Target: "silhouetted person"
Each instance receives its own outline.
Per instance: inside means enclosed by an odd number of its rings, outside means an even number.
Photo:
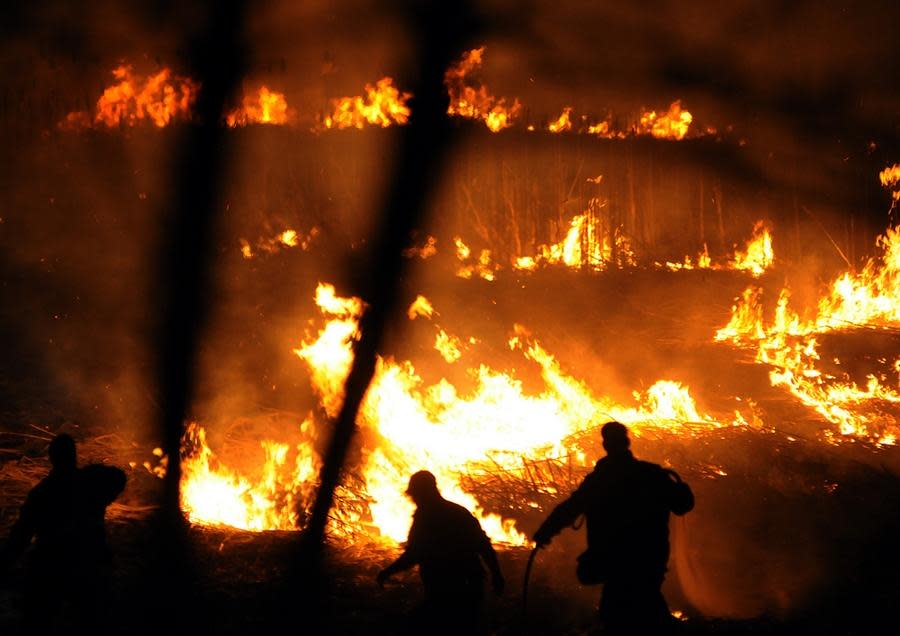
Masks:
[[[462,506],[444,499],[437,487],[434,475],[426,471],[419,471],[411,476],[407,492],[417,507],[403,554],[378,574],[377,580],[381,586],[393,574],[418,566],[424,589],[424,602],[413,615],[416,631],[428,634],[476,634],[481,629],[485,574],[484,565],[490,570],[494,592],[502,593],[504,582],[495,551],[476,518]]]
[[[48,449],[52,468],[49,474],[30,491],[0,557],[0,569],[7,570],[24,554],[34,539],[34,545],[26,565],[25,623],[28,633],[44,634],[50,631],[64,602],[68,600],[74,602],[78,627],[82,632],[95,634],[104,631],[100,612],[108,599],[107,580],[111,556],[106,540],[104,520],[106,508],[124,489],[126,477],[121,469],[97,464],[78,469],[75,441],[69,436],[62,433],[53,439]]]
[[[588,550],[579,557],[577,574],[580,581],[587,584],[604,583],[599,615],[609,634],[661,634],[670,628],[672,620],[661,590],[669,556],[669,513],[684,514],[693,508],[694,498],[690,489],[675,473],[656,464],[635,459],[631,452],[627,429],[620,422],[608,422],[600,429],[606,454],[569,498],[555,508],[533,536],[537,546],[545,546],[564,528],[573,524],[582,514],[586,517]]]

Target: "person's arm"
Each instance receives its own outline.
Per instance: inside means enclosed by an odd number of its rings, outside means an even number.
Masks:
[[[578,517],[584,513],[593,484],[592,475],[589,475],[569,498],[558,504],[533,535],[533,540],[539,548],[549,544],[554,536],[563,529],[574,524]]]
[[[418,563],[418,553],[420,541],[419,535],[420,531],[415,519],[415,517],[408,536],[407,542],[403,553],[393,562],[377,574],[377,582],[381,587],[394,574],[410,569]]]
[[[377,581],[379,585],[383,586],[388,579],[395,574],[409,569],[415,565],[417,561],[409,551],[405,550],[396,560],[378,573],[377,577]]]

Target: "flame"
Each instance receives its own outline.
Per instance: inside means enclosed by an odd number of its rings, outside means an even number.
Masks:
[[[476,497],[463,487],[463,478],[490,467],[524,475],[526,460],[568,457],[585,468],[594,459],[568,449],[565,439],[611,417],[630,424],[637,437],[652,429],[669,429],[689,436],[695,431],[729,425],[747,426],[747,419],[738,412],[730,423],[701,413],[685,385],[661,379],[644,392],[634,391],[634,406],[621,405],[609,397],[595,396],[585,384],[565,372],[559,362],[522,326],[514,325],[509,349],[520,352],[527,363],[537,365],[545,387],[539,394],[527,394],[515,373],[503,373],[483,363],[467,370],[474,387],[465,394],[445,378],[426,386],[412,362],[378,357],[376,371],[358,416],[364,430],[358,498],[340,497],[329,529],[338,535],[356,535],[394,545],[406,539],[413,504],[403,495],[410,473],[426,467],[436,475],[442,494],[472,510],[493,541],[510,545],[529,545],[529,541],[511,520],[486,511]],[[321,462],[310,441],[292,446],[267,440],[260,443],[265,459],[257,475],[246,475],[223,464],[210,449],[203,427],[192,423],[184,440],[182,504],[191,522],[232,526],[251,530],[295,528],[301,526]],[[359,299],[338,297],[332,285],[319,283],[315,301],[328,322],[294,351],[309,369],[311,382],[328,416],[335,416],[343,398],[343,383],[352,361],[354,341],[359,337],[358,320],[365,306]],[[462,340],[437,326],[435,345],[448,363],[459,362]],[[311,415],[301,426],[301,432],[313,429]]]
[[[191,523],[223,525],[254,531],[278,529],[291,530],[297,527],[299,502],[309,497],[321,463],[309,444],[297,445],[293,463],[289,463],[290,446],[266,440],[260,443],[266,457],[258,478],[251,478],[227,467],[219,462],[207,443],[205,429],[194,422],[187,427],[183,448],[189,449],[182,461],[181,505]]]
[[[111,72],[117,82],[106,88],[96,104],[93,118],[88,113],[78,112],[69,113],[59,126],[64,129],[75,129],[93,125],[111,127],[132,126],[151,121],[156,127],[163,127],[175,120],[189,120],[199,91],[199,84],[189,78],[176,75],[167,67],[146,78],[135,73],[130,65],[122,64]]]
[[[308,250],[319,233],[318,227],[313,227],[307,233],[303,234],[293,229],[287,229],[272,237],[258,239],[254,248],[247,239],[240,238],[239,242],[242,255],[246,260],[252,258],[259,252],[273,254],[285,248],[299,247],[304,251]]]
[[[226,115],[226,124],[230,127],[244,126],[252,124],[287,124],[289,119],[289,110],[286,99],[283,93],[273,91],[262,85],[255,95],[244,96],[241,106],[235,109]]]
[[[694,259],[689,255],[681,262],[674,262],[656,263],[656,267],[663,267],[671,271],[698,269],[745,271],[757,278],[774,265],[775,260],[770,231],[764,221],[759,220],[754,225],[751,237],[748,241],[746,247],[742,250],[736,248],[734,255],[725,265],[713,262],[709,254],[707,245],[704,243],[702,251]]]
[[[548,130],[553,133],[557,133],[572,130],[572,123],[570,119],[570,116],[573,109],[567,106],[563,110],[560,116],[553,122],[548,125]]]
[[[370,84],[365,85],[365,96],[347,97],[332,100],[333,110],[332,114],[324,118],[323,125],[327,129],[363,128],[366,124],[383,127],[406,124],[412,112],[406,102],[413,96],[409,93],[401,92],[394,87],[392,78],[384,77],[376,82],[374,86]]]
[[[512,125],[513,120],[517,118],[521,110],[521,105],[516,98],[511,105],[507,105],[505,98],[494,98],[483,83],[475,87],[468,85],[471,74],[481,68],[484,46],[465,52],[459,62],[445,72],[444,81],[450,100],[447,114],[472,119],[482,120],[492,132],[498,132]]]
[[[883,187],[891,189],[892,199],[891,206],[889,212],[889,218],[893,219],[894,213],[900,203],[900,164],[895,164],[886,168],[879,173],[879,178]]]
[[[430,301],[424,296],[419,294],[408,309],[407,314],[410,320],[412,320],[420,316],[431,318],[434,313],[434,309]]]
[[[689,434],[694,429],[728,425],[700,412],[688,389],[675,381],[658,381],[645,392],[633,393],[637,406],[621,406],[610,398],[594,396],[584,383],[564,373],[558,361],[520,326],[515,326],[511,347],[539,366],[546,388],[540,395],[527,395],[516,376],[499,372],[483,364],[469,370],[476,387],[465,396],[445,378],[427,387],[411,362],[379,358],[374,377],[362,406],[359,424],[371,432],[372,446],[364,450],[363,470],[372,521],[382,536],[395,542],[404,541],[413,507],[403,494],[409,474],[425,466],[434,473],[444,495],[472,510],[495,542],[526,545],[527,539],[510,521],[484,511],[478,501],[462,488],[460,478],[488,462],[512,472],[522,469],[521,457],[554,457],[568,453],[562,440],[602,419],[614,418],[634,425],[636,434],[650,426],[674,429]],[[348,314],[346,310],[362,311],[360,300],[335,298],[332,286],[320,284],[317,294],[323,313],[334,316],[337,308],[341,313],[320,331],[318,337],[295,351],[309,366],[314,387],[325,405],[340,405],[343,383],[352,355],[358,313]],[[438,342],[457,344],[461,341],[438,327]],[[747,425],[742,416],[730,424]],[[458,361],[458,347],[448,360]],[[345,335],[341,341],[334,338],[335,330]],[[328,356],[317,355],[324,348],[330,351]]]
[[[760,276],[774,263],[774,254],[770,232],[763,221],[757,221],[753,229],[753,236],[748,244],[745,252],[736,252],[733,260],[730,264],[732,269],[749,271],[755,278]]]
[[[462,356],[461,349],[461,341],[458,337],[450,335],[442,329],[439,329],[435,339],[434,347],[441,355],[447,363],[453,363],[459,360]]]
[[[495,264],[492,259],[490,250],[486,249],[481,250],[477,259],[472,258],[472,254],[471,250],[461,238],[457,236],[453,238],[456,249],[457,258],[460,262],[460,265],[456,272],[457,276],[466,279],[470,279],[477,276],[487,281],[493,281],[495,278],[495,272],[499,269],[499,265]]]
[[[518,257],[513,264],[514,269],[528,271],[536,269],[538,265],[562,265],[576,269],[584,267],[596,270],[603,270],[610,266],[621,267],[636,264],[635,256],[629,239],[617,227],[612,233],[612,237],[602,228],[599,215],[592,214],[590,209],[585,213],[575,216],[570,223],[565,238],[557,243],[548,245],[539,245],[535,256]]]
[[[655,111],[646,111],[641,115],[638,123],[635,127],[635,134],[649,134],[656,138],[663,139],[679,140],[684,139],[693,120],[692,114],[688,111],[682,109],[680,101],[675,101],[669,107],[667,112],[659,114]]]
[[[896,384],[888,387],[886,373],[868,375],[863,388],[844,374],[836,375],[823,369],[820,352],[820,336],[853,328],[896,329],[900,324],[900,228],[890,228],[875,242],[880,254],[870,259],[858,273],[846,272],[832,282],[829,291],[820,298],[812,315],[805,319],[790,307],[790,291],[786,288],[780,292],[771,323],[764,320],[763,289],[755,286],[749,287],[735,305],[729,323],[717,332],[715,340],[756,347],[756,361],[771,367],[770,380],[773,386],[783,387],[838,428],[838,435],[866,438],[883,445],[895,443],[900,427],[895,419],[879,410],[879,404],[900,402],[900,396]],[[892,364],[892,373],[900,374],[900,358]]]

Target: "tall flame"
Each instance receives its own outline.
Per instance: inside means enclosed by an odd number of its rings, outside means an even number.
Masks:
[[[490,465],[517,475],[525,470],[524,460],[567,457],[586,467],[593,459],[567,449],[566,438],[610,417],[630,424],[638,437],[649,428],[665,428],[689,435],[695,430],[728,425],[746,426],[746,419],[737,412],[730,423],[701,413],[686,387],[674,381],[658,381],[645,392],[634,392],[635,405],[625,407],[608,397],[594,395],[586,384],[568,375],[557,360],[523,327],[515,325],[509,343],[511,351],[520,351],[526,361],[537,366],[546,388],[538,394],[528,394],[514,373],[503,373],[481,363],[468,369],[474,387],[465,394],[444,378],[429,386],[422,380],[412,362],[378,357],[376,370],[360,412],[359,425],[366,429],[361,468],[364,511],[340,501],[333,517],[367,537],[393,544],[405,540],[413,507],[403,494],[410,473],[425,467],[435,473],[441,493],[474,512],[493,541],[520,546],[529,542],[512,521],[485,510],[477,498],[463,487],[463,478]],[[203,429],[193,424],[187,432],[181,502],[192,522],[235,526],[253,530],[302,526],[298,512],[309,498],[320,459],[308,442],[295,448],[273,442],[261,442],[266,458],[260,475],[253,479],[222,464],[210,450]],[[320,283],[316,291],[316,303],[328,320],[315,337],[305,340],[295,351],[309,369],[311,381],[327,414],[333,416],[341,406],[344,380],[349,370],[363,304],[359,299],[339,297],[332,286]],[[435,346],[448,363],[459,363],[462,341],[435,324]],[[349,532],[333,522],[332,532]],[[419,306],[432,305],[423,296]]]

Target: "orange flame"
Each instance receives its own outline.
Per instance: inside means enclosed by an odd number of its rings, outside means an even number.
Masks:
[[[167,67],[147,77],[134,73],[130,65],[121,65],[111,72],[118,83],[106,88],[96,104],[94,117],[82,112],[69,113],[60,125],[64,130],[97,125],[109,127],[132,126],[148,121],[159,127],[163,127],[175,120],[189,120],[199,91],[199,84],[189,78],[175,75]]]
[[[572,111],[572,107],[565,107],[558,119],[548,125],[548,130],[553,133],[557,133],[572,130],[572,124],[570,117]]]
[[[667,112],[659,114],[655,111],[644,111],[635,127],[635,133],[647,135],[662,139],[682,140],[687,134],[694,117],[689,111],[682,109],[680,101],[675,101],[670,106]]]
[[[319,233],[318,227],[313,227],[304,235],[293,229],[287,229],[272,237],[259,239],[253,247],[250,242],[243,238],[239,239],[242,256],[246,259],[252,258],[259,253],[273,254],[285,248],[299,247],[304,251],[308,250]]]
[[[240,106],[226,115],[226,124],[230,127],[244,126],[252,124],[286,124],[289,120],[289,110],[286,99],[283,93],[271,91],[263,85],[258,90],[256,95],[245,95]]]
[[[426,386],[411,362],[378,358],[376,371],[359,414],[359,425],[366,429],[361,470],[366,510],[349,509],[340,501],[334,516],[368,537],[394,545],[405,539],[413,506],[403,494],[409,474],[425,466],[434,473],[443,494],[474,512],[494,542],[516,545],[530,544],[512,521],[485,511],[477,499],[462,487],[462,478],[489,464],[515,474],[524,474],[526,458],[568,457],[586,468],[593,459],[567,449],[564,440],[603,419],[614,418],[630,424],[636,436],[649,429],[671,429],[690,436],[693,431],[730,425],[747,426],[747,420],[738,412],[730,423],[702,414],[685,386],[673,381],[658,381],[645,392],[634,392],[635,406],[624,406],[607,397],[597,396],[582,382],[566,374],[559,363],[523,327],[515,325],[509,347],[537,365],[546,388],[539,394],[527,394],[520,379],[482,364],[469,369],[475,387],[464,395],[446,379]],[[232,526],[253,530],[296,527],[303,523],[296,513],[308,499],[320,461],[309,442],[292,447],[268,441],[261,442],[266,458],[260,475],[253,478],[223,465],[209,449],[203,429],[193,424],[186,435],[182,504],[192,522]],[[305,341],[295,351],[309,369],[311,381],[326,412],[333,416],[343,400],[343,383],[353,358],[353,346],[363,305],[359,299],[338,297],[332,286],[319,283],[315,300],[329,320],[314,338]],[[448,364],[460,361],[462,340],[437,326],[435,344]],[[332,524],[332,532],[345,532]],[[312,427],[310,419],[300,429]]]
[[[762,289],[754,286],[747,289],[734,307],[730,322],[717,332],[716,340],[756,347],[756,361],[771,366],[770,379],[772,385],[783,387],[838,428],[839,435],[868,438],[879,444],[893,444],[900,433],[900,424],[891,416],[879,411],[879,404],[900,402],[900,391],[884,384],[887,374],[869,374],[864,389],[844,375],[840,377],[824,371],[820,360],[818,336],[861,326],[878,329],[896,329],[900,324],[900,228],[890,228],[875,243],[881,254],[868,261],[859,273],[846,272],[832,282],[829,292],[820,298],[816,312],[806,320],[790,307],[790,292],[786,289],[781,290],[771,324],[763,318]],[[892,373],[900,371],[900,359],[892,364]]]
[[[517,258],[512,266],[516,269],[529,271],[535,269],[540,265],[562,265],[575,269],[587,268],[599,271],[611,267],[636,266],[635,255],[629,239],[616,227],[611,236],[603,229],[598,215],[592,215],[588,211],[574,217],[570,223],[566,236],[559,243],[538,246],[536,255]]]
[[[332,100],[333,108],[332,114],[324,118],[323,125],[327,129],[363,128],[366,124],[383,127],[406,124],[412,112],[406,103],[412,97],[411,93],[401,92],[393,86],[393,78],[385,77],[376,82],[374,86],[370,84],[365,85],[366,96],[346,97]]]
[[[464,53],[459,62],[446,71],[444,80],[450,99],[448,114],[471,119],[482,120],[492,132],[498,132],[512,125],[513,120],[518,117],[521,107],[517,99],[508,107],[505,99],[493,97],[483,83],[475,87],[468,85],[469,76],[480,68],[485,47],[481,47]]]

